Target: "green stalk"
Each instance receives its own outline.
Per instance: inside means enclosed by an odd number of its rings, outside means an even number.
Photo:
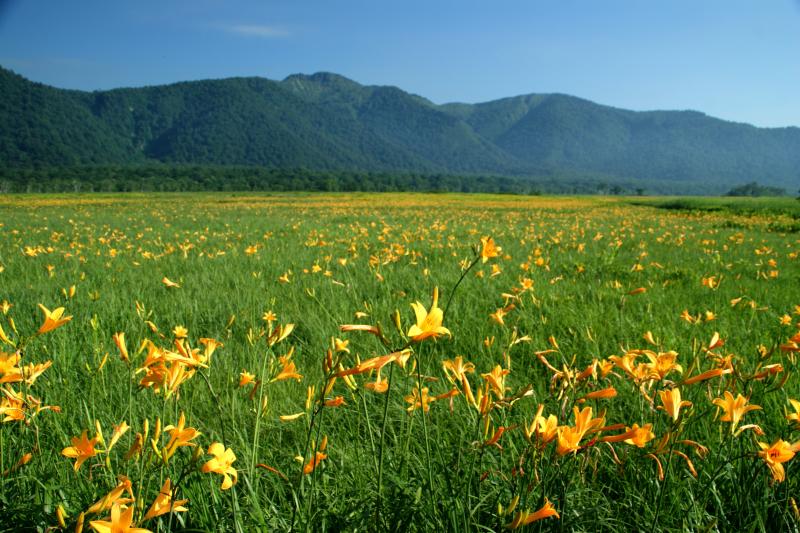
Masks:
[[[418,352],[416,357],[417,361],[417,380],[418,390],[421,412],[424,439],[426,455],[426,465],[429,491],[433,493],[432,473],[431,466],[432,466],[426,418],[425,407],[425,403],[423,399],[421,366],[423,363]],[[422,352],[420,346],[419,352]]]
[[[376,527],[380,516],[382,493],[384,454],[385,437],[388,415],[389,398],[391,390],[394,370],[394,364],[392,364],[388,379],[388,385],[385,394],[383,417],[379,442],[378,463],[378,470],[377,474],[378,480],[375,515],[376,521]]]
[[[271,352],[269,348],[263,359],[258,384],[260,389],[254,428],[253,442],[250,466],[248,475],[251,483],[255,485],[255,467],[257,459],[261,420],[263,415],[263,406],[265,393],[265,389],[267,382],[265,378],[267,360]]]

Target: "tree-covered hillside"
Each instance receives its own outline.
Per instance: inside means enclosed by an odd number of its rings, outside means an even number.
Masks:
[[[552,94],[527,95],[478,104],[437,104],[394,87],[364,86],[336,74],[293,75],[280,82],[258,77],[195,81],[163,86],[91,92],[68,91],[37,84],[0,67],[0,162],[6,169],[79,165],[147,165],[160,163],[202,165],[244,165],[278,169],[510,176],[524,178],[684,184],[689,193],[701,182],[705,190],[723,192],[736,185],[752,181],[795,190],[800,183],[800,128],[766,129],[714,119],[697,112],[636,112],[608,107],[566,95]]]

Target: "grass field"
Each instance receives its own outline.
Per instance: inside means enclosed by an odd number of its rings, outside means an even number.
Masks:
[[[800,382],[795,372],[800,340],[800,242],[793,203],[771,203],[749,210],[654,205],[633,205],[633,199],[414,194],[264,195],[217,194],[129,196],[0,196],[0,530],[122,530],[129,525],[153,531],[490,531],[516,528],[568,531],[774,531],[800,528],[797,498],[800,480],[793,459],[800,433]]]

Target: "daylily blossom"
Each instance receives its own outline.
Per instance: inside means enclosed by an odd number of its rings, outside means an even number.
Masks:
[[[304,465],[303,472],[306,476],[307,475],[311,474],[321,462],[327,458],[327,454],[324,453],[327,447],[327,443],[328,441],[327,436],[324,436],[317,449],[314,456]]]
[[[442,326],[443,316],[443,310],[438,307],[438,288],[434,288],[432,305],[429,312],[425,308],[419,301],[411,304],[416,316],[416,324],[409,329],[407,335],[413,342],[420,342],[430,337],[436,338],[441,335],[445,335],[452,336],[451,332],[446,328]]]
[[[480,256],[483,264],[485,263],[491,258],[497,257],[502,250],[502,248],[497,246],[494,241],[492,237],[485,236],[480,239],[481,243],[481,247]]]
[[[558,455],[564,455],[568,453],[577,451],[580,447],[580,442],[588,431],[600,428],[604,422],[604,418],[592,418],[592,407],[585,407],[582,411],[575,407],[573,409],[575,421],[574,427],[565,426],[559,427],[557,432],[558,440],[557,450],[556,451]]]
[[[93,439],[88,439],[87,434],[87,430],[83,430],[81,437],[71,437],[72,446],[62,449],[62,455],[71,458],[75,458],[74,470],[77,471],[86,460],[98,454],[100,452],[94,448],[100,441],[100,437],[96,435]]]
[[[785,478],[785,470],[782,464],[792,459],[800,447],[800,443],[794,444],[790,444],[779,438],[776,442],[771,445],[761,442],[758,443],[761,448],[758,454],[763,459],[770,470],[775,481],[782,482]]]
[[[797,425],[800,425],[800,401],[793,399],[788,399],[789,402],[794,410],[794,412],[786,414],[786,419],[791,422],[793,422]]]
[[[143,519],[144,521],[172,512],[184,512],[188,510],[183,504],[187,503],[188,499],[172,501],[173,496],[171,482],[168,478],[162,486],[161,489]]]
[[[114,342],[118,348],[122,360],[127,362],[129,359],[129,355],[125,339],[125,332],[119,332],[114,334],[112,338]]]
[[[98,533],[151,533],[149,529],[131,527],[133,519],[134,506],[124,507],[119,504],[114,504],[111,509],[111,513],[110,520],[99,520],[90,522],[90,526]]]
[[[681,396],[680,389],[676,388],[672,389],[659,391],[659,396],[661,400],[662,404],[658,409],[663,409],[667,415],[671,417],[673,421],[677,421],[680,415],[680,410],[684,407],[689,407],[693,404],[688,401],[682,401]]]
[[[132,485],[131,481],[126,476],[120,475],[118,485],[105,496],[93,504],[85,513],[96,514],[107,510],[115,504],[120,505],[126,505],[132,503],[134,500]],[[128,493],[129,497],[123,497],[124,492]]]
[[[240,373],[240,379],[238,385],[239,387],[243,387],[250,384],[256,382],[256,376],[253,374],[245,370]]]
[[[278,374],[271,380],[272,382],[290,379],[294,379],[298,381],[302,379],[302,375],[298,373],[294,361],[291,360],[291,353],[284,356],[278,357],[282,368]]]
[[[164,431],[170,431],[170,439],[165,449],[165,456],[167,460],[176,452],[177,448],[187,446],[194,447],[195,443],[189,442],[202,434],[193,427],[185,428],[185,414],[181,412],[177,426],[165,426]]]
[[[51,311],[39,303],[39,307],[45,315],[45,320],[37,332],[37,334],[43,334],[53,330],[65,324],[71,320],[72,316],[62,317],[65,310],[62,306]]]
[[[168,288],[180,288],[179,284],[170,280],[165,276],[164,278],[163,276],[162,283]]]
[[[223,482],[221,486],[221,490],[227,490],[238,481],[238,471],[230,465],[237,459],[234,453],[230,448],[226,448],[221,442],[213,442],[208,449],[208,453],[215,457],[208,461],[200,468],[203,473],[214,472],[223,475]]]
[[[516,529],[532,523],[539,520],[550,517],[560,518],[559,514],[552,505],[545,497],[545,502],[542,508],[532,513],[529,511],[523,511],[517,512],[511,523],[505,525],[506,528],[511,529]]]
[[[734,432],[742,417],[748,412],[762,409],[757,405],[747,405],[748,400],[739,393],[736,398],[728,391],[724,391],[724,398],[716,398],[712,402],[723,409],[725,413],[720,419],[720,421],[727,422],[731,422],[731,432]]]

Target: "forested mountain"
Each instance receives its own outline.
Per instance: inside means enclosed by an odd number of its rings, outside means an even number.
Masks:
[[[394,87],[364,86],[336,74],[293,75],[280,82],[256,77],[186,82],[163,86],[90,92],[63,90],[35,83],[0,67],[0,165],[7,169],[42,166],[187,164],[198,165],[249,165],[275,169],[300,168],[323,171],[399,172],[513,176],[518,178],[577,179],[633,183],[672,182],[691,191],[697,182],[720,191],[751,181],[795,190],[800,183],[800,128],[761,128],[719,120],[694,111],[632,112],[560,94],[533,94],[478,104],[437,104]]]

